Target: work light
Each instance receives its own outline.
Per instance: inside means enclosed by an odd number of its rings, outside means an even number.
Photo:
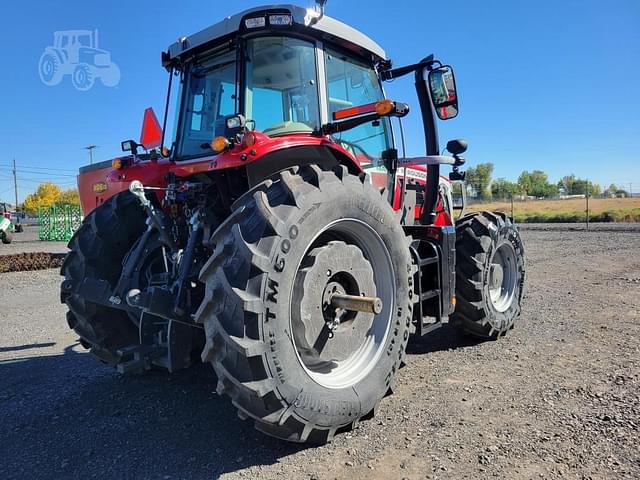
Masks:
[[[256,18],[251,18],[245,19],[245,24],[246,28],[250,29],[255,28],[260,28],[265,27],[266,23],[266,19],[263,17],[254,17]]]
[[[269,15],[269,24],[272,26],[288,26],[292,24],[292,19],[291,15],[285,14],[279,14],[277,15]]]

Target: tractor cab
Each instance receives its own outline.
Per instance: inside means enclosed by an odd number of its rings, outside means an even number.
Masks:
[[[364,113],[357,109],[363,106],[371,106],[385,98],[377,68],[386,58],[385,52],[375,42],[356,30],[319,12],[295,6],[248,10],[196,34],[179,40],[163,56],[165,67],[179,73],[182,87],[178,111],[177,135],[173,140],[173,157],[177,162],[210,156],[212,140],[221,136],[233,140],[234,132],[229,130],[229,119],[241,116],[247,131],[253,131],[274,139],[292,136],[324,136],[323,126]],[[389,118],[365,122],[349,130],[331,133],[331,139],[346,153],[356,159],[380,187],[388,187],[390,183],[388,157],[395,147]]]

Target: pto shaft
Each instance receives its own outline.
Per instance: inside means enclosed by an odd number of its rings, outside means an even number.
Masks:
[[[369,297],[339,294],[335,294],[331,296],[331,305],[336,308],[340,308],[351,311],[357,311],[361,312],[379,314],[382,310],[383,305],[381,299],[377,297]]]

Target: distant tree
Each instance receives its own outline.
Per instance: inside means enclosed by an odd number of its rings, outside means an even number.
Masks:
[[[574,177],[573,182],[571,185],[571,190],[567,193],[570,195],[586,195],[588,190],[589,196],[598,196],[602,193],[602,189],[599,184],[595,184],[585,179],[577,178]]]
[[[592,196],[600,196],[602,193],[602,189],[600,185],[596,183],[588,182],[589,186],[589,194]]]
[[[491,180],[494,167],[493,163],[483,163],[476,166],[477,167],[468,168],[466,172],[466,182],[473,190],[478,198],[485,200],[491,199],[491,191],[489,187],[491,183]]]
[[[517,195],[521,189],[517,183],[508,181],[504,178],[500,178],[492,181],[491,186],[492,197],[495,199],[502,199],[502,200],[510,198],[513,195]]]
[[[64,204],[75,205],[80,206],[80,201],[78,189],[72,188],[73,189],[68,189],[62,192],[60,197],[57,203]]]
[[[36,214],[39,208],[47,208],[59,202],[63,192],[59,186],[51,182],[46,182],[39,185],[36,192],[27,196],[23,204],[23,209],[30,214]]]
[[[518,179],[518,184],[522,193],[532,196],[546,198],[556,196],[559,191],[559,185],[551,184],[548,179],[548,175],[544,172],[540,170],[535,170],[531,172],[523,171]]]
[[[528,171],[523,171],[518,178],[517,182],[519,186],[521,192],[525,195],[530,195],[532,188],[531,176]]]
[[[571,195],[575,193],[573,193],[574,185],[576,181],[576,176],[573,174],[561,178],[563,179],[558,182],[558,187],[563,190],[566,195]]]

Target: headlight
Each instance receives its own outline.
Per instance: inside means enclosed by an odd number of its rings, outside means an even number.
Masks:
[[[255,28],[260,28],[265,27],[266,23],[266,19],[263,17],[258,17],[254,18],[251,18],[245,19],[245,24],[246,28],[250,29]]]
[[[277,15],[269,15],[269,21],[270,25],[275,26],[288,26],[292,24],[292,16],[287,14],[279,14]]]

